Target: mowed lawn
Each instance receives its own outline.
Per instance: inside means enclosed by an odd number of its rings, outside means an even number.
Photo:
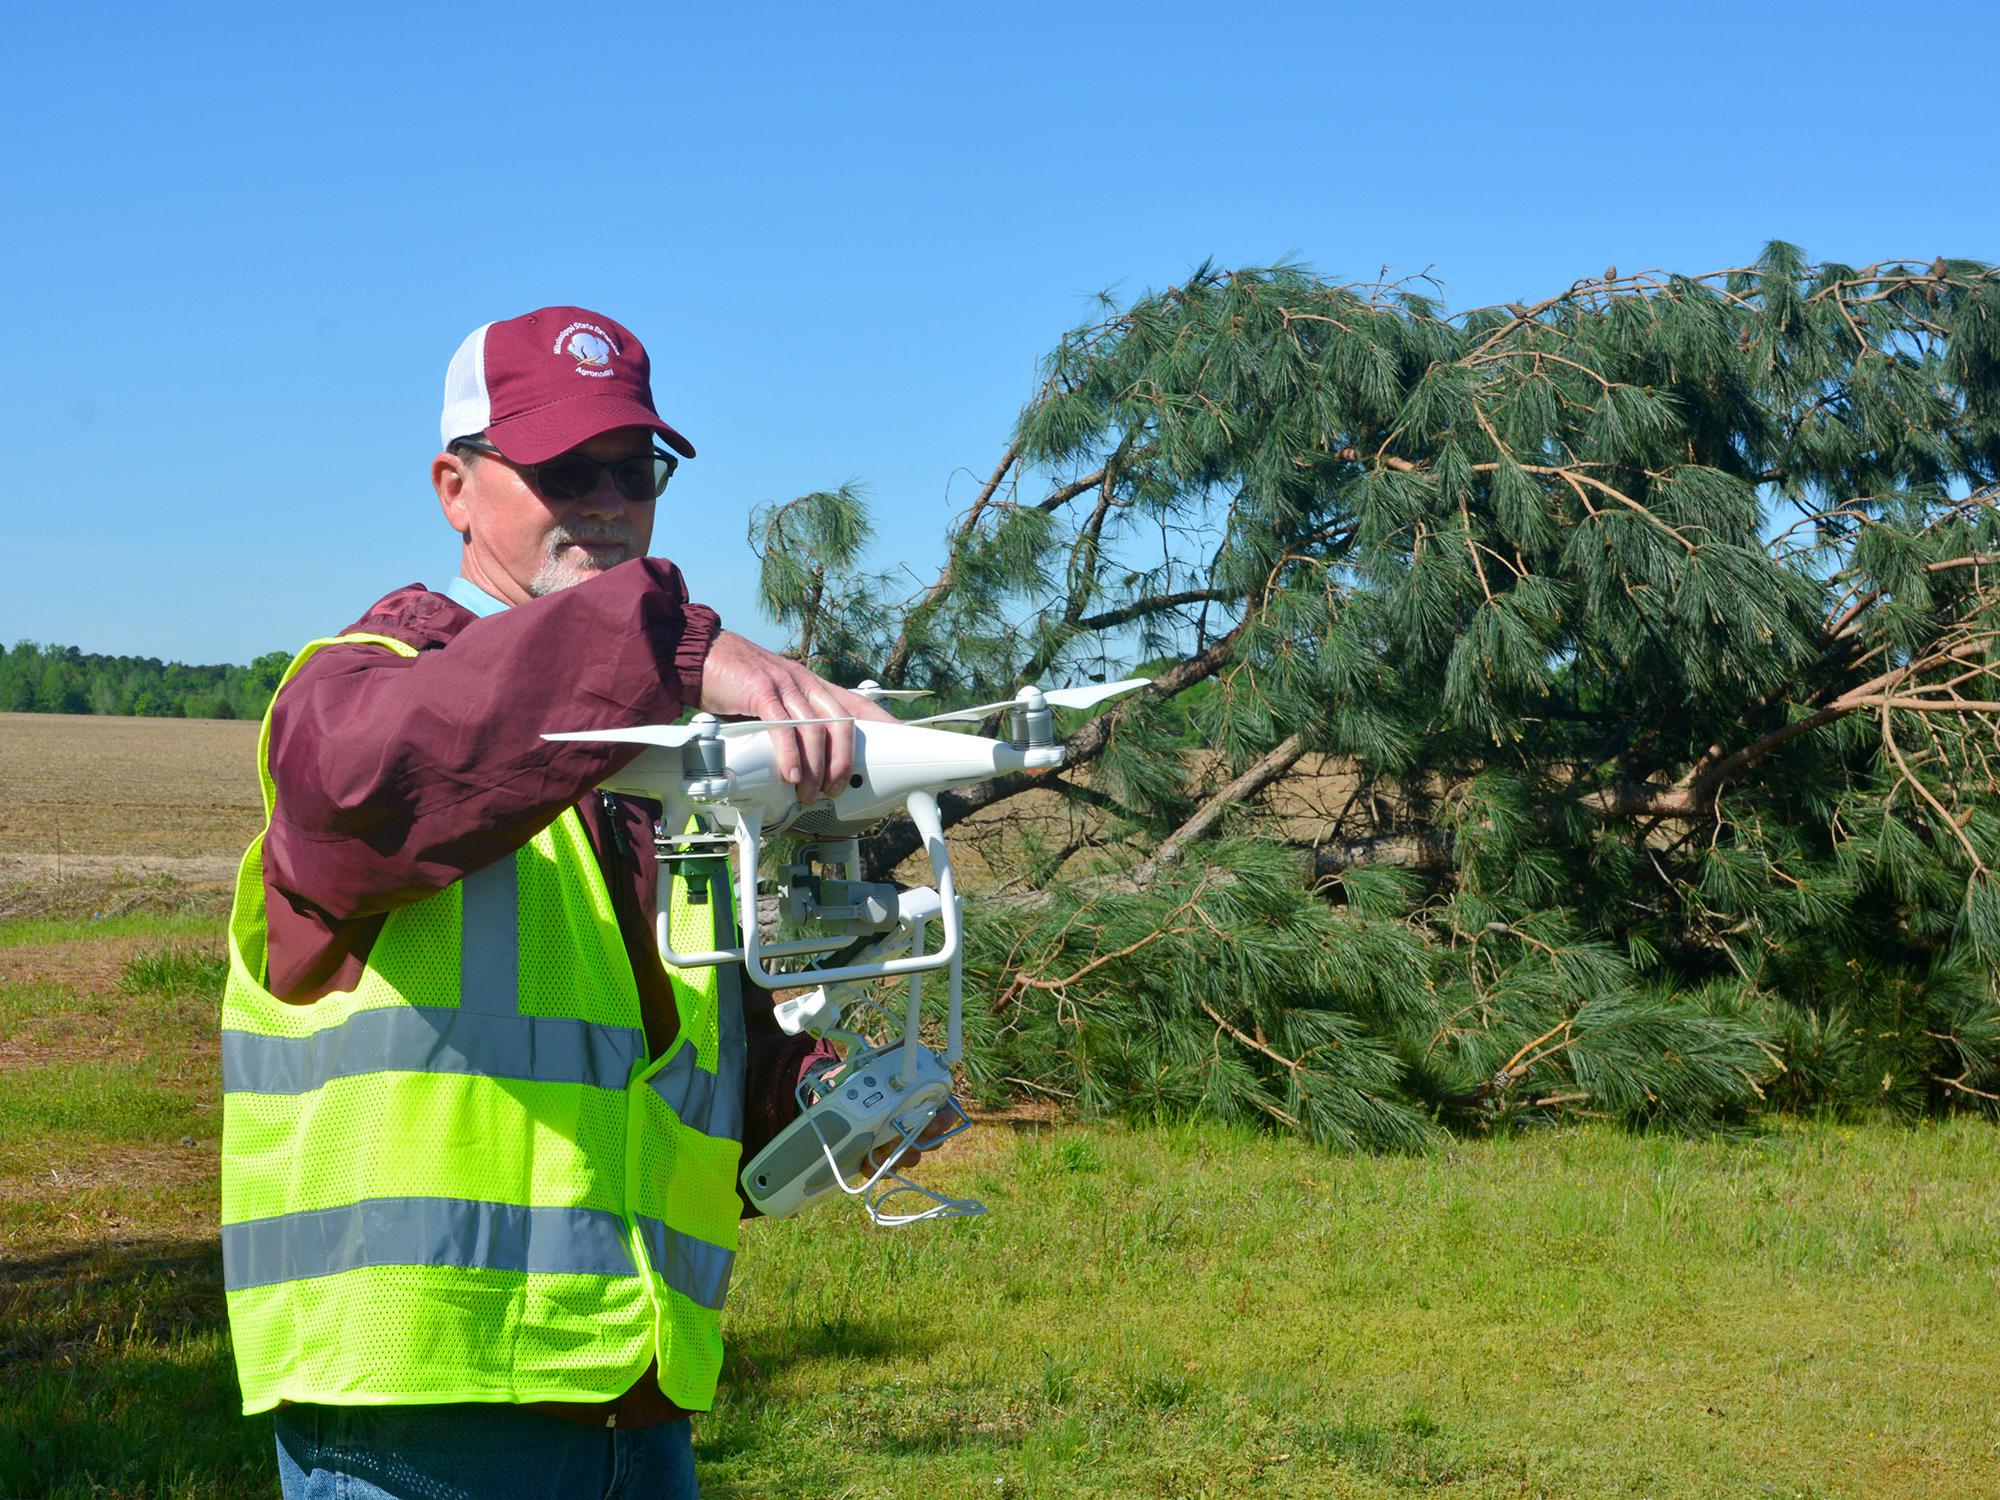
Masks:
[[[732,1349],[717,1410],[697,1424],[697,1450],[709,1496],[2000,1496],[2000,1132],[1972,1120],[1927,1126],[1788,1124],[1739,1139],[1691,1141],[1598,1129],[1465,1143],[1430,1158],[1336,1158],[1294,1142],[1209,1128],[1148,1129],[1022,1119],[988,1123],[932,1159],[938,1181],[989,1203],[989,1218],[880,1232],[842,1204],[747,1229],[728,1321]],[[275,1495],[268,1423],[236,1416],[213,1233],[218,1118],[212,981],[219,922],[209,913],[0,925],[0,1494],[76,1496]]]

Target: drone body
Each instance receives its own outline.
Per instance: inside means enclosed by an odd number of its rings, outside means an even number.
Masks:
[[[680,827],[691,812],[711,816],[722,829],[734,828],[752,811],[767,835],[793,830],[822,837],[855,836],[904,808],[912,794],[969,785],[1012,770],[1048,770],[1063,764],[1062,746],[1026,747],[912,724],[854,720],[854,763],[846,791],[806,808],[778,771],[773,745],[761,726],[724,724],[701,714],[691,724],[547,735],[549,739],[637,742],[649,748],[601,784],[605,789],[662,802],[664,826]]]
[[[781,1027],[836,1039],[846,1048],[840,1064],[799,1084],[801,1114],[741,1175],[748,1198],[768,1215],[784,1216],[836,1190],[862,1199],[876,1224],[899,1225],[939,1216],[984,1213],[982,1206],[916,1185],[894,1170],[938,1116],[954,1117],[949,1135],[971,1124],[950,1093],[950,1066],[960,1056],[962,915],[935,795],[1012,772],[1061,767],[1066,751],[1054,741],[1051,708],[1083,707],[1145,684],[1142,678],[1050,693],[1024,687],[1016,698],[913,722],[853,721],[853,765],[847,788],[807,807],[780,773],[769,732],[779,721],[723,723],[704,713],[685,726],[652,725],[546,734],[548,740],[641,744],[641,754],[600,783],[604,789],[661,802],[661,896],[656,934],[664,963],[680,968],[736,963],[762,988],[809,990],[775,1008]],[[720,841],[734,847],[741,947],[685,953],[671,947],[666,886],[675,860],[711,850]],[[910,890],[862,879],[858,836],[897,811],[907,811],[922,837],[935,884]],[[796,925],[820,925],[831,935],[766,943],[755,919],[764,838],[790,834],[804,845],[778,875],[784,913]],[[945,1051],[934,1054],[919,1038],[923,975],[945,970],[947,1001]],[[1007,741],[929,728],[934,723],[978,720],[1003,711],[1011,717]],[[869,995],[869,985],[884,978],[906,981],[909,995],[900,1019]],[[887,1201],[909,1193],[932,1205],[913,1212],[889,1211]],[[883,1035],[871,1040],[851,1023],[858,1012],[870,1015]],[[860,690],[876,701],[913,695],[867,683]],[[926,952],[927,927],[934,919],[942,928],[939,946]],[[800,967],[773,968],[773,961],[799,960]]]

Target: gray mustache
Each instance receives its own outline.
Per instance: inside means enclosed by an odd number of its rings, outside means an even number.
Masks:
[[[548,545],[551,551],[563,545],[576,542],[610,542],[630,546],[631,540],[630,529],[615,522],[580,522],[558,525],[548,534]]]

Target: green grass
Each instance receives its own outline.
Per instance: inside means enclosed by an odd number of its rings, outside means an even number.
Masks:
[[[732,1305],[737,1342],[732,1384],[702,1435],[710,1493],[786,1494],[859,1487],[866,1493],[1728,1496],[2000,1494],[1999,1353],[1991,1336],[2000,1307],[2000,1207],[1991,1128],[1958,1122],[1915,1129],[1799,1126],[1739,1143],[1649,1139],[1603,1130],[1470,1144],[1427,1159],[1331,1159],[1286,1142],[1203,1129],[1124,1133],[1069,1128],[1021,1137],[962,1181],[994,1207],[991,1219],[882,1236],[842,1214],[755,1228]]]
[[[1795,1497],[2000,1496],[2000,1136],[1962,1118],[1924,1126],[1789,1124],[1743,1139],[1694,1141],[1597,1129],[1459,1144],[1428,1158],[1334,1158],[1287,1140],[1210,1128],[985,1127],[940,1152],[926,1171],[990,1204],[989,1218],[878,1232],[842,1204],[747,1229],[727,1322],[731,1347],[717,1410],[696,1425],[705,1494],[719,1496],[1108,1496]],[[276,1492],[268,1422],[237,1417],[214,1242],[214,1000],[189,993],[212,929],[138,932],[157,943],[122,961],[130,994],[0,982],[0,1038],[24,1047],[0,1073],[0,1496],[267,1496]]]
[[[128,994],[218,996],[228,972],[228,958],[220,948],[177,944],[136,954],[125,963],[121,972],[120,989]]]
[[[213,965],[212,950],[177,943],[126,959],[115,988],[104,994],[79,994],[49,982],[0,983],[0,1035],[19,1048],[30,1065],[0,1068],[0,1172],[12,1176],[43,1170],[61,1172],[61,1161],[116,1162],[114,1148],[218,1141],[220,1135],[219,1080],[215,1034],[219,984],[199,984]],[[0,1191],[0,1234],[14,1225],[24,1205]]]
[[[39,917],[0,923],[0,951],[30,944],[61,943],[87,943],[110,938],[159,938],[220,946],[221,936],[217,919],[210,913],[165,913],[137,911],[99,917]]]

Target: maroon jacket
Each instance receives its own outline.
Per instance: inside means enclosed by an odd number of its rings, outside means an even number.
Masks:
[[[657,1057],[678,1033],[674,1001],[655,946],[657,804],[595,792],[597,782],[635,757],[641,747],[545,741],[543,732],[670,722],[698,699],[703,661],[720,625],[713,611],[689,601],[677,567],[659,558],[628,561],[584,583],[482,619],[446,597],[414,584],[386,595],[345,631],[387,635],[419,648],[413,659],[373,645],[321,649],[278,694],[271,718],[269,762],[277,797],[264,848],[270,990],[298,1004],[353,986],[390,910],[422,899],[517,849],[571,805],[578,806],[612,898],[637,983],[649,1051]],[[745,1114],[746,1161],[797,1113],[794,1086],[819,1049],[779,1031],[762,991],[745,985],[749,1072]],[[642,1380],[617,1408],[621,1426],[674,1415],[652,1380]]]

